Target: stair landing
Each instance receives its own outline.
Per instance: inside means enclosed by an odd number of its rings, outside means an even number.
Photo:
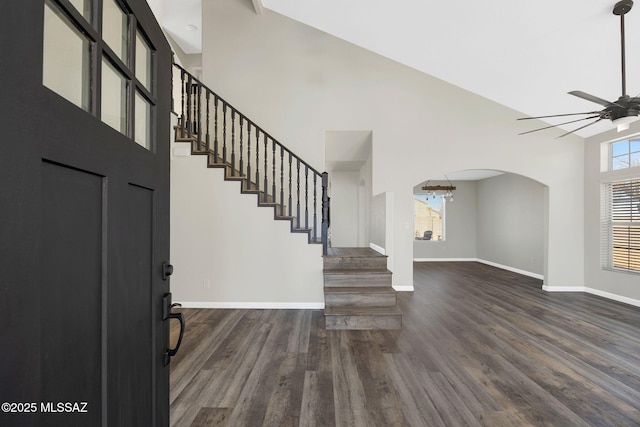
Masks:
[[[397,299],[396,292],[391,285],[392,274],[387,268],[387,257],[369,248],[355,248],[328,248],[328,253],[323,257],[324,269],[325,317],[325,329],[360,330],[401,329],[402,321],[402,315],[397,306]]]

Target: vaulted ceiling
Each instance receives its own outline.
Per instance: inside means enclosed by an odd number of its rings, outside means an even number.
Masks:
[[[601,110],[601,106],[566,93],[573,90],[580,90],[614,102],[621,94],[620,60],[620,18],[611,14],[616,1],[590,0],[542,0],[534,1],[512,0],[458,0],[454,2],[427,0],[266,0],[253,0],[254,4],[265,7],[265,13],[276,12],[519,111],[532,116]],[[163,25],[187,53],[197,53],[201,45],[198,38],[202,24],[199,16],[200,0],[165,0]],[[627,51],[627,91],[630,96],[640,96],[640,4],[625,16]],[[583,138],[615,127],[609,121],[603,121],[578,132]],[[579,122],[564,127],[570,130],[589,122]],[[197,31],[188,31],[188,24],[197,26]]]

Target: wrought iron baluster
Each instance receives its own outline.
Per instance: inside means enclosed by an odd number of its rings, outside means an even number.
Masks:
[[[284,216],[284,147],[280,145],[280,216]]]
[[[272,193],[273,201],[275,204],[277,200],[276,191],[276,145],[275,140],[272,139]]]
[[[181,114],[180,125],[181,131],[179,136],[184,137],[184,131],[186,130],[185,121],[185,93],[186,89],[185,84],[186,86],[185,77],[186,75],[184,70],[181,70]]]
[[[250,189],[251,181],[252,178],[251,173],[251,131],[252,125],[251,121],[248,121],[247,124],[247,173],[247,189]]]
[[[231,123],[232,127],[231,146],[232,146],[231,151],[231,176],[235,176],[235,115],[236,111],[232,107],[231,112]]]
[[[196,119],[195,130],[197,137],[197,149],[200,153],[202,150],[202,136],[201,127],[202,117],[201,98],[202,86],[199,81],[195,86],[196,90],[196,102],[194,106],[195,110],[195,115]]]
[[[267,148],[268,140],[266,132],[264,135],[264,185],[263,190],[264,198],[264,202],[268,202],[268,146]]]
[[[300,226],[301,222],[300,215],[301,214],[300,207],[300,159],[296,157],[297,161],[297,215],[296,215],[298,227],[296,228],[301,228]]]
[[[223,157],[222,155],[223,164],[226,164],[226,156],[227,148],[226,144],[227,140],[226,135],[226,129],[227,115],[226,110],[227,112],[227,106],[226,102],[223,101]]]
[[[314,172],[313,175],[313,242],[317,242],[317,176],[318,176],[316,172]]]
[[[191,118],[192,106],[192,77],[189,73],[187,83],[188,88],[187,91],[187,115],[186,120],[187,132],[187,136],[191,139],[192,133],[192,122]]]
[[[323,255],[326,255],[328,252],[328,232],[330,225],[330,199],[328,196],[328,176],[327,172],[323,172],[322,175],[322,235]]]
[[[305,229],[308,229],[308,218],[309,214],[308,209],[308,177],[309,169],[308,165],[305,164]]]
[[[206,89],[206,136],[205,140],[206,148],[207,155],[210,156],[210,130],[209,132],[210,124],[210,91]]]
[[[256,150],[256,175],[255,180],[256,178],[255,186],[256,184],[256,189],[259,193],[260,188],[260,184],[259,165],[260,165],[259,160],[259,128],[256,127],[256,146],[255,144]]]
[[[215,164],[219,162],[219,150],[218,129],[218,104],[219,98],[214,95],[214,158]]]
[[[289,186],[288,197],[288,216],[292,218],[292,154],[293,153],[289,152],[289,157],[288,161],[289,165],[289,173],[288,182]]]
[[[240,155],[239,168],[240,176],[243,176],[243,167],[244,169],[243,160],[243,116],[239,114],[239,124],[240,128],[239,135],[240,151]]]

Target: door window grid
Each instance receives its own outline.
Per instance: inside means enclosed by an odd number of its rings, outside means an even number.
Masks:
[[[57,93],[84,110],[89,111],[90,107],[90,80],[89,73],[90,67],[91,45],[90,40],[75,27],[57,5],[47,0],[45,6],[43,40],[43,85]]]
[[[62,13],[69,22],[70,28],[75,28],[80,34],[85,36],[89,51],[86,55],[86,65],[81,71],[86,90],[86,97],[79,101],[72,99],[61,90],[46,84],[43,77],[43,84],[100,119],[149,150],[153,150],[153,121],[155,106],[154,86],[155,70],[155,50],[144,34],[133,15],[129,13],[125,4],[119,0],[71,0],[67,3],[57,0],[45,0]],[[104,75],[113,82],[114,72],[126,80],[124,96],[103,93],[107,87],[114,87],[102,81]],[[51,44],[44,43],[43,64],[43,74],[46,73],[47,56],[52,56]],[[95,28],[116,27],[105,31],[103,35],[97,33],[90,22],[91,15],[102,21],[95,24]],[[69,77],[67,73],[58,77],[59,81]],[[68,3],[73,7],[68,12],[65,7]],[[100,3],[104,4],[102,11],[97,10]],[[140,59],[135,53],[140,50]],[[79,11],[84,20],[77,16]],[[122,111],[123,117],[117,118]],[[136,126],[143,128],[136,130]],[[53,37],[57,44],[58,39]],[[98,14],[92,15],[96,10]]]

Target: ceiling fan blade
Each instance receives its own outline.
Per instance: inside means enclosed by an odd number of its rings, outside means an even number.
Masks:
[[[599,120],[595,120],[595,121],[585,125],[573,130],[563,134],[557,137],[556,139],[561,138],[568,135],[576,132],[587,127],[597,123],[603,120],[602,118],[597,119]]]
[[[534,119],[551,118],[556,117],[571,116],[589,114],[600,114],[600,112],[598,111],[588,111],[590,112],[572,113],[562,114],[550,115],[542,116],[517,118],[517,120],[527,120]]]
[[[611,102],[587,93],[580,91],[572,91],[567,93],[578,97],[607,107],[613,104],[615,104],[615,102]]]
[[[544,127],[529,131],[524,132],[517,135],[522,135],[543,130],[568,124],[577,122],[591,119],[600,117],[598,116],[600,115],[594,115],[596,116],[592,116],[584,118],[573,120],[558,124]]]

